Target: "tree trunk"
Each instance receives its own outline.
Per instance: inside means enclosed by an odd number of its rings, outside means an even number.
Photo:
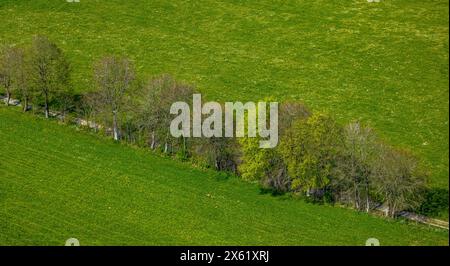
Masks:
[[[133,143],[133,134],[132,130],[129,125],[130,124],[127,124],[128,134],[128,138],[130,143]]]
[[[356,178],[354,178],[354,199],[355,209],[358,210],[360,209],[359,198],[358,192],[358,188]]]
[[[366,212],[369,213],[370,211],[370,203],[369,196],[367,196],[366,201]]]
[[[7,95],[6,106],[9,106],[10,99],[11,97],[11,92],[10,94],[9,90],[6,91]]]
[[[117,111],[113,111],[113,134],[114,140],[118,141],[119,139],[118,125],[117,120]]]
[[[166,141],[165,144],[164,153],[167,153],[168,151],[168,144]]]
[[[98,131],[98,127],[96,121],[96,117],[94,114],[92,117],[93,122],[94,132],[97,133]],[[88,126],[89,128],[89,123]]]
[[[395,218],[396,209],[396,205],[397,204],[393,203],[391,208],[390,209],[390,216],[391,218]]]
[[[216,156],[215,161],[215,166],[216,170],[220,170],[220,165],[219,160]]]
[[[394,211],[395,213],[394,208],[395,210],[394,206],[394,203],[393,203],[388,199],[388,200],[387,206],[386,217],[390,217],[392,218],[393,216]]]
[[[366,212],[369,213],[370,211],[370,202],[369,185],[367,182],[366,187]]]
[[[156,145],[155,140],[155,133],[156,132],[152,131],[151,138],[151,144],[150,146],[153,151],[155,148],[155,143]]]
[[[26,112],[28,109],[28,97],[25,97],[24,99],[23,108],[23,112]]]
[[[110,133],[109,130],[109,122],[107,120],[106,116],[104,116],[103,121],[103,126],[104,124],[103,131],[105,135],[108,135]]]
[[[181,137],[183,138],[183,155],[185,159],[187,156],[187,150],[186,139],[185,137]]]
[[[45,98],[45,118],[49,119],[47,118],[49,118],[49,108],[48,97],[48,93],[46,92],[44,92]]]

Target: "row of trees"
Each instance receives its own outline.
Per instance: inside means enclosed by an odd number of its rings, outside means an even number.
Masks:
[[[258,181],[265,188],[277,193],[293,192],[315,201],[338,202],[351,205],[356,209],[369,212],[376,205],[383,203],[388,207],[387,215],[393,216],[400,210],[418,207],[421,202],[421,196],[426,186],[426,176],[420,168],[417,160],[409,152],[392,147],[379,140],[373,130],[356,121],[343,127],[328,115],[312,112],[301,103],[287,102],[281,104],[279,112],[279,145],[274,149],[259,149],[259,138],[197,138],[189,139],[171,137],[169,126],[173,117],[169,112],[171,104],[177,101],[191,102],[194,91],[192,87],[165,75],[154,78],[138,78],[130,59],[112,56],[100,59],[93,65],[92,90],[82,95],[74,95],[71,90],[70,77],[71,68],[62,51],[45,37],[37,36],[30,47],[8,47],[2,50],[0,57],[0,82],[5,91],[7,105],[12,97],[21,99],[24,111],[30,110],[30,103],[35,111],[42,110],[47,118],[51,115],[50,109],[57,111],[62,120],[66,120],[67,114],[75,115],[79,124],[110,135],[116,140],[122,140],[188,160],[200,165],[234,173],[247,180]]]
[[[35,98],[43,105],[45,116],[49,117],[51,98],[58,100],[63,99],[63,95],[70,94],[69,88],[70,66],[63,53],[56,45],[43,36],[36,36],[33,41],[32,46],[28,48],[18,47],[7,47],[2,50],[0,56],[0,83],[3,87],[6,93],[7,98],[6,103],[8,105],[13,94],[17,95],[22,100],[24,111],[28,110],[30,99]]]
[[[281,139],[278,148],[267,150],[258,148],[258,143],[257,139],[245,138],[240,140],[242,156],[242,161],[239,168],[243,178],[260,181],[263,185],[277,192],[298,192],[314,201],[323,201],[338,202],[353,205],[355,209],[368,212],[383,202],[387,210],[386,215],[393,217],[399,210],[413,209],[419,207],[422,202],[426,187],[427,174],[420,166],[418,160],[408,151],[390,146],[378,139],[374,131],[357,121],[342,127],[330,116],[318,113],[313,114],[300,104],[285,103],[281,105],[280,135]]]

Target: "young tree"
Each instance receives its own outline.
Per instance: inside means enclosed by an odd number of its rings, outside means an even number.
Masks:
[[[173,103],[178,101],[182,101],[189,104],[192,100],[192,96],[194,92],[193,88],[187,85],[178,82],[169,75],[162,75],[162,76],[149,80],[141,89],[141,94],[139,106],[139,119],[138,119],[140,126],[148,131],[150,136],[149,145],[153,150],[156,146],[157,140],[164,144],[164,153],[170,153],[177,140],[170,135],[170,124],[174,116],[170,114],[170,108]],[[181,148],[186,152],[186,139],[180,136],[181,140],[179,140]]]
[[[48,40],[48,38],[43,36],[35,36],[30,52],[31,56],[31,68],[33,81],[35,89],[40,92],[44,99],[44,105],[45,117],[49,118],[49,105],[51,97],[55,96],[57,92],[66,89],[68,85],[70,76],[70,66],[63,53],[55,44]]]
[[[141,133],[142,129],[140,128],[139,117],[139,113],[138,109],[139,107],[137,93],[136,88],[140,88],[133,85],[132,89],[125,97],[120,119],[122,122],[121,130],[122,132],[122,139],[130,143],[138,143]]]
[[[133,65],[128,59],[111,56],[102,59],[97,62],[94,67],[94,79],[99,91],[101,107],[105,112],[109,113],[112,119],[113,129],[113,137],[115,141],[120,139],[119,123],[118,118],[125,98],[125,94],[130,88],[135,75]]]
[[[144,132],[148,133],[148,145],[152,150],[156,148],[157,143],[156,136],[158,127],[161,120],[160,115],[162,108],[157,104],[159,101],[159,97],[161,93],[163,83],[159,80],[155,79],[156,80],[148,79],[145,84],[141,85],[138,94],[138,103],[137,112],[139,128]]]
[[[13,77],[12,82],[13,80],[13,87],[15,88],[17,96],[20,97],[22,104],[23,112],[26,112],[28,109],[32,94],[31,88],[32,86],[30,61],[29,55],[25,49],[21,48],[15,48],[14,57],[14,66]]]
[[[5,89],[6,95],[6,105],[9,105],[12,93],[13,85],[12,87],[13,74],[17,58],[16,52],[17,54],[16,48],[4,47],[0,52],[0,85]]]
[[[420,168],[417,159],[408,152],[404,150],[392,148],[386,145],[380,145],[380,154],[378,158],[375,170],[375,176],[374,185],[382,198],[388,209],[387,215],[393,218],[398,211],[419,206],[422,201],[422,197],[426,184],[426,175]]]
[[[334,179],[332,183],[337,190],[338,194],[341,194],[342,198],[349,198],[353,203],[355,208],[359,210],[365,207],[366,212],[370,211],[370,187],[374,177],[373,169],[376,156],[377,156],[377,142],[376,137],[372,129],[361,125],[359,121],[348,124],[344,129],[343,134],[343,149],[333,173]]]
[[[288,173],[292,180],[291,188],[294,190],[306,192],[307,196],[320,194],[329,185],[332,175],[332,171],[336,164],[337,157],[342,147],[342,129],[331,117],[321,114],[315,114],[306,119],[297,120],[287,132],[280,145],[280,152],[287,167]]]

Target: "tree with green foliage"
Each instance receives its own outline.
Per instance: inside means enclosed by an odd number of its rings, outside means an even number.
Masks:
[[[243,179],[253,181],[258,181],[264,188],[272,190],[274,192],[281,193],[289,191],[290,180],[287,174],[286,166],[283,161],[279,153],[277,148],[265,149],[260,147],[260,138],[258,137],[250,138],[252,137],[245,137],[240,139],[239,140],[240,148],[242,155],[241,159],[243,163],[239,165],[239,171],[241,174]]]
[[[34,38],[30,52],[30,60],[31,74],[34,87],[44,98],[44,107],[45,117],[49,118],[49,106],[51,98],[55,96],[59,92],[68,88],[70,76],[70,67],[68,62],[61,49],[58,48],[57,45],[50,41],[47,37],[37,35]]]
[[[271,149],[264,149],[260,148],[260,137],[253,138],[245,137],[239,140],[240,148],[242,154],[241,159],[242,162],[239,166],[239,171],[244,179],[249,180],[257,180],[265,188],[277,193],[289,192],[291,180],[287,172],[287,168],[281,155],[278,147]],[[310,111],[301,103],[293,102],[285,102],[280,104],[279,111],[278,129],[281,137],[282,137],[295,121],[299,119],[305,119],[311,115]],[[264,102],[270,102],[272,99],[265,99]]]
[[[287,130],[286,135],[281,139],[280,152],[287,167],[288,173],[292,180],[291,188],[295,191],[305,192],[309,196],[319,196],[330,183],[332,176],[333,169],[336,165],[337,158],[342,149],[342,143],[343,135],[342,128],[329,116],[322,114],[314,114],[306,119],[301,119],[294,122],[291,128]]]

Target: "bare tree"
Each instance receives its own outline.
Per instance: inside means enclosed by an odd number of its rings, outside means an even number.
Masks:
[[[19,48],[15,48],[14,53],[14,66],[13,77],[12,82],[13,80],[13,85],[17,93],[21,100],[22,104],[23,112],[26,112],[28,109],[32,94],[31,91],[31,70],[30,66],[29,57],[26,50]]]
[[[113,136],[114,140],[120,140],[119,121],[119,113],[121,110],[124,100],[125,94],[130,88],[135,76],[133,65],[127,58],[121,58],[113,56],[109,56],[102,59],[97,62],[94,67],[94,79],[99,90],[102,108],[112,116],[113,132]]]
[[[184,153],[186,150],[186,139],[180,136],[181,140],[176,140],[171,136],[169,128],[173,117],[170,113],[170,108],[173,103],[179,101],[183,101],[189,104],[192,100],[193,88],[187,85],[177,82],[175,79],[168,75],[162,75],[162,76],[149,80],[141,89],[141,100],[139,104],[139,125],[149,131],[150,141],[149,139],[149,145],[153,150],[156,146],[158,141],[164,144],[164,152],[168,153],[172,151],[175,144],[179,143]]]
[[[62,51],[53,43],[49,41],[47,37],[41,36],[35,36],[31,50],[31,67],[34,85],[36,90],[40,91],[44,98],[44,105],[45,117],[49,118],[49,106],[50,98],[59,91],[64,89],[68,85],[70,73],[70,67]]]
[[[354,205],[355,209],[360,210],[364,208],[366,212],[370,212],[370,186],[373,181],[373,168],[377,152],[376,146],[377,144],[376,136],[371,128],[362,126],[359,121],[348,124],[343,130],[344,144],[343,150],[340,158],[337,162],[334,175],[333,185],[338,191],[339,195],[350,198]]]
[[[137,110],[138,122],[139,126],[144,132],[148,133],[148,145],[152,150],[156,148],[156,133],[159,124],[161,120],[161,113],[163,108],[160,107],[158,103],[162,88],[161,81],[157,80],[153,80],[149,79],[145,84],[141,85],[138,95],[138,105]]]
[[[15,65],[16,57],[16,48],[4,47],[0,52],[0,86],[1,86],[5,89],[6,95],[6,105],[8,106],[9,105],[12,93],[13,86],[12,85],[13,74]]]
[[[182,156],[184,157],[188,156],[187,147],[187,139],[184,137],[174,138],[170,133],[170,124],[174,116],[170,114],[170,108],[173,103],[180,101],[190,104],[192,101],[192,96],[194,93],[194,89],[189,85],[178,82],[174,82],[174,84],[166,89],[161,91],[160,100],[162,109],[160,109],[162,121],[161,126],[159,132],[161,132],[164,140],[165,144],[164,152],[167,153],[169,148],[172,152],[175,144],[179,144],[181,151]]]
[[[380,155],[377,161],[375,172],[376,178],[374,184],[378,192],[383,199],[388,209],[387,215],[394,217],[397,212],[403,210],[419,206],[422,200],[422,195],[426,185],[426,174],[420,169],[419,164],[415,157],[405,150],[397,149],[392,148],[386,145],[380,145]]]

